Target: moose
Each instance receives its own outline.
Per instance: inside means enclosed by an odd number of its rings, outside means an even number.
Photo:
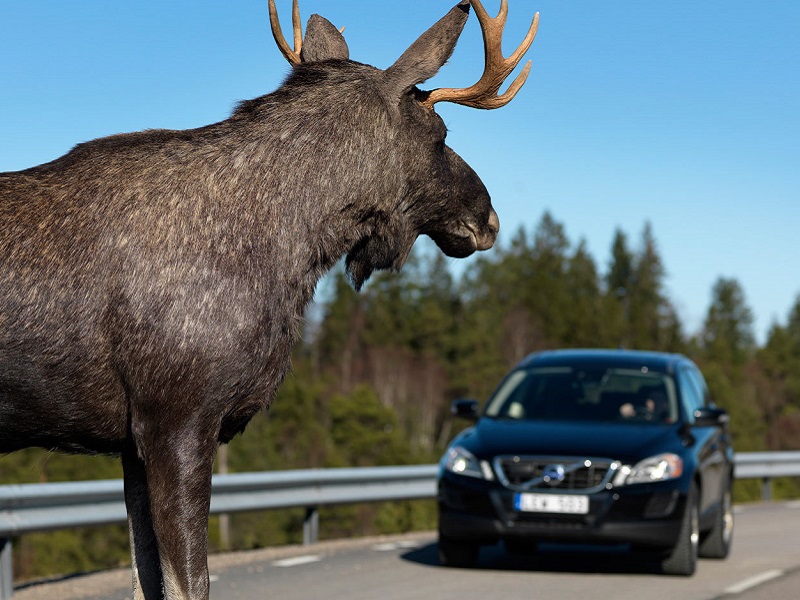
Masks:
[[[435,103],[450,102],[489,110],[508,104],[526,80],[530,61],[502,95],[498,90],[532,44],[538,24],[538,12],[520,46],[506,59],[500,45],[507,14],[507,0],[492,18],[478,0],[463,0],[425,32],[385,71],[351,60],[343,34],[324,18],[313,14],[303,37],[297,0],[293,4],[294,45],[290,46],[281,31],[274,0],[268,0],[272,35],[292,68],[284,83],[274,92],[239,104],[227,120],[192,130],[155,130],[115,135],[79,144],[54,161],[21,171],[0,173],[0,453],[32,446],[67,452],[105,453],[121,455],[136,599],[208,599],[207,536],[212,467],[218,445],[241,433],[255,412],[267,409],[288,368],[305,309],[321,276],[345,256],[345,270],[358,290],[376,269],[401,269],[418,235],[428,235],[448,257],[464,257],[493,245],[500,225],[487,191],[477,174],[445,143],[446,128],[434,109]],[[473,6],[484,37],[485,70],[477,83],[467,88],[418,89],[449,59]]]

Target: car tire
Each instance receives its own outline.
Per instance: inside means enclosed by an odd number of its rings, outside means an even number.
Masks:
[[[732,504],[732,492],[730,484],[728,484],[723,495],[722,503],[713,527],[705,536],[701,541],[699,548],[699,556],[704,558],[723,559],[728,556],[732,543],[734,523]]]
[[[479,544],[473,542],[457,541],[439,534],[438,543],[438,551],[440,564],[447,567],[464,568],[469,568],[476,564],[478,557],[480,548]]]
[[[698,495],[696,486],[692,484],[687,495],[685,508],[677,541],[675,545],[666,557],[661,561],[661,569],[664,574],[684,576],[690,576],[695,573],[699,552],[699,518]]]

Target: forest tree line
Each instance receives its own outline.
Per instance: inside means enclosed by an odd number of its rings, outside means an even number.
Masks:
[[[719,277],[710,291],[710,301],[701,330],[687,333],[665,287],[666,272],[651,225],[646,223],[633,242],[625,231],[616,230],[605,268],[601,268],[582,240],[574,244],[556,218],[546,212],[532,229],[520,228],[510,239],[472,261],[457,278],[449,260],[429,245],[415,249],[401,273],[377,273],[359,294],[355,292],[340,268],[322,283],[321,300],[309,316],[306,335],[295,350],[292,368],[267,414],[258,415],[225,452],[228,472],[327,467],[434,463],[449,440],[465,423],[453,422],[448,409],[454,397],[485,399],[507,370],[530,352],[562,347],[619,347],[681,352],[695,360],[706,375],[715,402],[730,411],[733,442],[737,451],[784,450],[800,448],[800,295],[783,323],[774,323],[762,345],[757,344],[745,291],[735,278]],[[33,534],[15,541],[15,570],[20,578],[116,566],[129,562],[126,526]],[[436,527],[433,500],[327,509],[321,513],[322,538]],[[122,477],[118,458],[65,456],[32,449],[0,457],[0,483],[12,483],[117,478]],[[296,542],[302,538],[302,509],[233,515],[226,527],[213,517],[210,532],[212,549],[241,549]],[[759,485],[737,484],[737,500],[756,499]],[[800,488],[795,481],[783,481],[775,493],[796,496]]]

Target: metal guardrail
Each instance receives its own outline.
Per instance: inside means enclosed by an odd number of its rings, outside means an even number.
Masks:
[[[319,506],[393,500],[429,499],[436,497],[436,476],[438,464],[409,466],[304,470],[215,475],[212,482],[211,514],[217,514],[297,507],[305,507],[304,544],[311,544],[318,540],[318,511]],[[10,599],[13,592],[12,560],[10,539],[31,532],[126,522],[122,480],[10,485],[0,486],[0,600]],[[800,476],[800,451],[739,453],[735,457],[736,479],[762,479],[762,499],[771,500],[771,479]]]
[[[416,465],[410,466],[303,470],[213,475],[210,514],[229,513],[293,507],[304,507],[391,500],[404,500],[435,497],[436,491],[435,480],[437,465]],[[39,531],[126,522],[127,517],[124,502],[122,479],[97,481],[8,485],[0,486],[0,538],[8,538]],[[306,543],[316,542],[316,535],[307,535]]]
[[[735,453],[735,479],[762,479],[762,500],[770,501],[772,497],[771,483],[773,479],[784,477],[800,477],[800,451],[781,451],[777,452],[759,452]]]
[[[303,470],[214,475],[212,481],[211,515],[282,508],[303,507],[307,510],[304,523],[304,544],[311,544],[318,540],[318,506],[394,500],[429,499],[435,497],[437,465],[415,465],[411,466]],[[127,520],[122,480],[103,480],[97,481],[8,485],[0,486],[0,600],[11,599],[13,592],[12,538],[28,533],[78,527],[122,523]]]

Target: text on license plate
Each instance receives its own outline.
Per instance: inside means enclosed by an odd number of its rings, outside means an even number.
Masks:
[[[515,510],[522,512],[539,512],[552,513],[585,514],[589,513],[589,496],[581,495],[547,494],[523,493],[517,493],[514,497],[514,504]]]

